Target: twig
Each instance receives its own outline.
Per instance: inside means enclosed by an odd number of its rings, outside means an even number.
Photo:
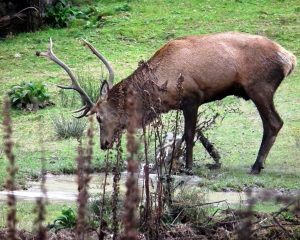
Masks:
[[[278,226],[277,222],[276,224],[264,225],[263,226],[261,225],[252,231],[256,231],[260,229],[264,229],[273,227],[277,227]],[[283,226],[300,226],[300,223],[286,223],[284,224],[280,224]]]
[[[218,212],[222,209],[219,208],[217,209],[216,209],[214,213],[210,216],[209,217],[208,221],[205,223],[208,224],[212,221],[213,218],[217,213]]]
[[[109,150],[106,152],[105,163],[106,164],[105,171],[104,182],[102,194],[102,198],[100,214],[100,223],[99,236],[99,240],[103,240],[105,236],[104,228],[105,222],[103,216],[105,205],[105,200],[106,188],[107,182],[108,170],[108,166]]]
[[[195,204],[196,205],[182,206],[185,208],[191,208],[204,206],[209,205],[216,204],[224,202],[228,203],[227,202],[227,200],[221,200],[219,201],[211,202],[207,203]]]
[[[285,233],[289,238],[294,239],[296,239],[292,236],[294,235],[292,235],[288,232],[286,228],[284,228],[282,224],[278,221],[276,217],[273,217],[274,221]]]
[[[172,226],[178,218],[182,213],[184,210],[183,208],[175,218],[171,224]]]
[[[118,223],[117,211],[118,209],[119,191],[120,171],[120,163],[122,159],[121,139],[119,135],[119,137],[117,143],[117,159],[116,164],[114,169],[113,167],[113,185],[112,204],[112,215],[113,213],[112,222],[113,240],[116,240],[118,235],[119,228]]]
[[[145,124],[143,124],[143,131],[144,145],[145,163],[144,169],[144,173],[145,183],[144,181],[145,187],[145,197],[146,205],[145,203],[144,221],[145,221],[144,223],[148,232],[150,231],[149,225],[150,209],[150,198],[149,179],[149,167],[148,152],[148,148],[146,136],[147,136],[146,131]]]
[[[281,208],[280,209],[280,210],[272,214],[274,216],[272,217],[277,217],[279,215],[283,212],[288,211],[288,208],[294,204],[299,200],[297,199],[295,200],[294,200],[287,205]]]

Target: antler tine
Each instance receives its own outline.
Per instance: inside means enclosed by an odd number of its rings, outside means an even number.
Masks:
[[[92,52],[94,54],[103,62],[107,69],[109,73],[109,78],[107,82],[108,82],[110,88],[111,86],[112,88],[114,77],[114,73],[113,69],[109,63],[101,53],[97,51],[93,45],[84,39],[82,39],[84,43],[84,45],[88,47]]]
[[[91,109],[88,107],[86,106],[82,108],[75,111],[74,112],[74,113],[79,112],[81,112],[79,110],[83,111],[83,113],[82,114],[78,116],[74,116],[74,117],[79,118],[81,118],[87,115],[87,114]]]
[[[95,105],[87,94],[81,87],[78,82],[75,76],[68,66],[58,58],[57,58],[52,49],[53,45],[52,39],[50,37],[49,49],[45,52],[36,52],[36,55],[39,56],[45,57],[51,60],[60,66],[66,71],[69,76],[71,80],[71,85],[69,86],[57,85],[57,87],[64,89],[71,89],[77,91],[80,95],[85,104],[87,104],[80,110],[82,111],[84,110],[83,114],[82,114],[76,118],[80,118],[84,116],[88,113],[88,111]],[[76,111],[79,112],[81,111]]]
[[[86,109],[87,107],[87,105],[86,105],[81,108],[74,111],[73,112],[73,113],[77,113],[82,111]]]

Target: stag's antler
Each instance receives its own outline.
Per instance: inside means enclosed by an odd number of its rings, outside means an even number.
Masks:
[[[48,58],[60,66],[66,71],[69,76],[71,80],[71,84],[70,86],[56,85],[60,88],[65,89],[71,89],[77,91],[80,95],[82,99],[85,104],[82,108],[75,111],[73,113],[84,112],[80,115],[75,117],[80,118],[81,118],[87,115],[87,113],[91,110],[94,105],[94,104],[90,98],[87,94],[81,87],[78,82],[75,76],[67,65],[57,58],[53,52],[52,47],[52,40],[50,37],[50,44],[48,50],[45,52],[36,52],[37,57],[38,56],[46,57]]]
[[[109,63],[102,54],[97,51],[92,45],[92,44],[87,41],[83,39],[82,39],[84,43],[84,45],[86,45],[92,52],[94,54],[103,62],[107,69],[109,73],[109,77],[107,81],[109,86],[109,88],[111,88],[113,84],[114,76],[114,72],[112,68]]]

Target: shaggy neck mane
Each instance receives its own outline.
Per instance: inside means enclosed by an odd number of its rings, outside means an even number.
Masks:
[[[166,84],[163,86],[158,86],[157,84],[158,80],[155,74],[155,69],[146,62],[140,62],[138,68],[131,75],[114,86],[109,92],[108,101],[113,108],[118,110],[119,113],[127,115],[126,110],[126,100],[131,97],[134,99],[135,107],[137,109],[136,113],[141,116],[138,116],[139,120],[142,121],[140,124],[147,124],[155,119],[160,112],[161,114],[161,99],[160,97],[163,92],[166,92]]]

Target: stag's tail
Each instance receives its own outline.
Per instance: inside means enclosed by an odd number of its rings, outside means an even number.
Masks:
[[[296,66],[297,64],[297,60],[296,56],[291,53],[290,57],[291,55],[291,62],[292,62],[290,70],[287,75],[288,76],[291,72],[292,74],[292,72]]]
[[[294,55],[290,52],[281,47],[280,51],[278,52],[279,60],[282,63],[284,74],[285,77],[291,74],[296,66],[297,64],[297,59],[295,55]]]

